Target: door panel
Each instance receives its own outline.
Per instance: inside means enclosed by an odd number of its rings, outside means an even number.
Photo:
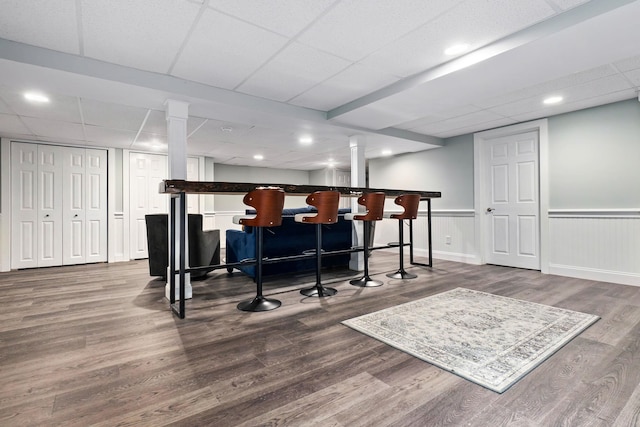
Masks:
[[[63,253],[62,265],[80,264],[85,262],[85,194],[84,190],[85,184],[85,149],[79,148],[67,148],[64,153],[64,170],[62,191],[64,200],[63,213],[63,241],[62,243]]]
[[[62,202],[63,194],[60,190],[63,186],[62,178],[63,162],[63,151],[66,147],[39,145],[37,147],[39,161],[38,166],[39,181],[38,190],[38,216],[40,221],[38,240],[38,267],[62,265],[62,243],[63,237],[62,226],[63,222],[62,211]]]
[[[145,214],[168,213],[168,196],[159,193],[159,183],[167,177],[167,156],[142,153],[130,153],[130,225],[130,259],[148,258],[146,234]]]
[[[22,268],[37,267],[38,222],[37,197],[37,145],[13,142],[11,147],[12,167],[12,228],[19,231],[12,234],[11,268],[15,269]]]
[[[85,155],[85,232],[85,262],[90,263],[107,261],[108,244],[107,235],[108,231],[107,222],[107,153],[105,150],[87,149]]]
[[[528,132],[521,134],[513,135],[486,140],[482,149],[483,162],[485,166],[485,178],[487,194],[483,196],[483,210],[490,218],[484,222],[487,226],[484,252],[488,263],[515,267],[536,269],[540,269],[539,248],[539,191],[538,168],[538,132]]]

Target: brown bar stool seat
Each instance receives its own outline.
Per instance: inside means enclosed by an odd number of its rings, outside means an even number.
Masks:
[[[363,232],[364,242],[363,246],[364,250],[364,276],[359,279],[350,280],[351,285],[362,287],[376,287],[384,284],[380,281],[374,280],[369,277],[368,261],[369,255],[369,250],[370,230],[372,221],[378,221],[383,219],[383,214],[385,195],[383,192],[375,192],[373,193],[365,193],[358,198],[358,203],[366,208],[366,213],[351,213],[345,214],[345,220],[356,220],[363,221],[364,233]]]
[[[247,205],[253,207],[256,211],[256,215],[246,216],[233,216],[233,223],[255,227],[256,231],[256,284],[257,292],[256,297],[251,300],[241,302],[237,306],[238,310],[255,312],[262,311],[266,311],[278,308],[282,303],[278,300],[265,298],[262,293],[263,241],[263,228],[267,227],[280,226],[282,222],[282,214],[285,195],[283,189],[270,187],[268,188],[258,188],[247,193],[244,197],[243,202]]]
[[[306,288],[300,291],[301,295],[322,297],[335,295],[337,290],[329,287],[325,287],[321,284],[322,250],[322,224],[335,224],[338,219],[338,213],[340,193],[336,191],[317,191],[307,196],[306,200],[306,204],[316,207],[318,213],[306,213],[296,214],[294,218],[296,222],[314,224],[316,225],[316,247],[315,251],[316,259],[316,283],[314,287]]]
[[[386,218],[397,219],[399,224],[399,269],[394,273],[390,273],[385,276],[396,279],[412,279],[418,277],[415,274],[409,273],[404,270],[404,254],[403,250],[404,246],[403,229],[403,221],[408,220],[410,221],[417,218],[418,209],[420,200],[420,195],[416,194],[403,194],[395,198],[395,204],[403,207],[404,211],[401,213],[384,212],[383,216]]]

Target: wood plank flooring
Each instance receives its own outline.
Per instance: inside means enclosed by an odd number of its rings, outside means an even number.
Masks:
[[[397,254],[378,251],[371,257],[371,273],[386,283],[383,287],[363,289],[348,285],[355,272],[328,270],[323,275],[340,293],[327,299],[305,298],[297,290],[314,282],[314,274],[266,278],[264,293],[282,300],[282,308],[266,313],[238,312],[235,304],[254,295],[254,283],[241,273],[211,272],[205,280],[193,282],[194,299],[187,301],[187,319],[181,320],[172,315],[164,298],[164,282],[149,276],[147,261],[50,268],[0,273],[0,426],[430,426],[640,426],[640,288],[542,274],[538,272],[489,265],[479,266],[436,260],[433,268],[410,267],[420,277],[404,281],[385,278],[384,274],[395,270]],[[595,314],[602,318],[503,394],[497,394],[390,347],[340,324],[342,320],[455,288],[462,287]]]

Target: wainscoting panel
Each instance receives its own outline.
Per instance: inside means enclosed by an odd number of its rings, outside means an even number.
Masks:
[[[123,212],[117,212],[114,214],[113,229],[109,231],[110,238],[109,241],[114,247],[114,262],[128,261],[125,256],[125,229],[124,216]]]
[[[217,211],[215,214],[215,228],[220,229],[220,240],[221,248],[226,248],[226,229],[234,229],[241,230],[243,226],[233,223],[233,216],[238,215],[243,215],[246,213],[243,211]],[[224,256],[224,250],[221,255]]]
[[[474,264],[479,264],[475,242],[474,225],[474,212],[470,210],[452,210],[440,211],[432,211],[432,241],[434,258]],[[419,256],[428,256],[427,211],[420,211],[418,217],[413,223],[414,235],[414,255]],[[394,241],[398,242],[398,227],[397,220],[387,219],[377,222],[374,238],[376,245]],[[409,241],[409,232],[408,221],[405,221],[405,241]]]
[[[549,265],[551,274],[640,286],[640,211],[613,210],[611,211],[562,211],[550,212],[550,250]]]

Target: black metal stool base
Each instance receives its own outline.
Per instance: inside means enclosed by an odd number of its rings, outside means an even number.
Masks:
[[[273,299],[268,299],[262,296],[256,296],[254,299],[241,302],[237,306],[238,310],[253,312],[259,312],[272,310],[277,308],[281,306],[281,301]]]
[[[320,286],[316,286],[300,290],[301,294],[308,297],[323,297],[336,295],[338,291],[335,288],[325,287],[321,285]]]
[[[363,278],[351,280],[350,283],[351,285],[359,287],[376,287],[381,286],[384,284],[380,281],[374,280],[367,276],[364,276]]]
[[[395,279],[413,279],[417,277],[415,274],[406,272],[406,271],[401,269],[394,273],[392,273],[386,274],[387,277]]]

